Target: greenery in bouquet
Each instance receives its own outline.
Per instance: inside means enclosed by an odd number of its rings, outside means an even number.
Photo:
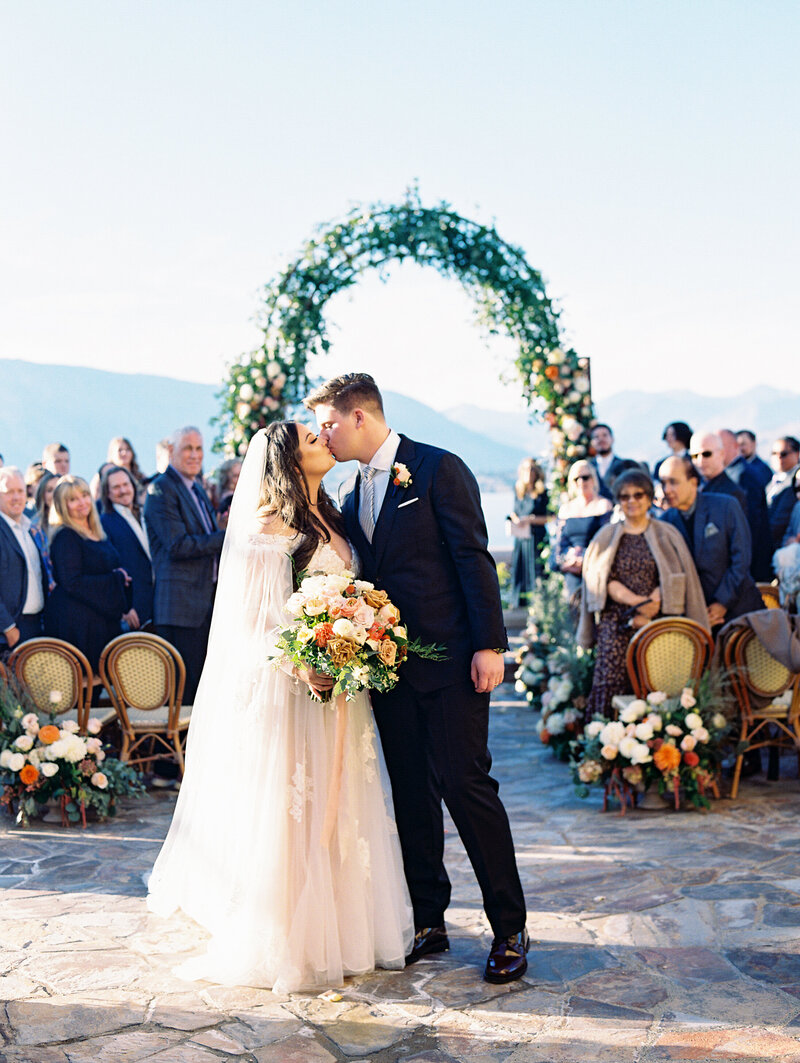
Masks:
[[[0,684],[0,803],[23,823],[40,812],[51,801],[59,804],[66,824],[85,823],[86,811],[92,809],[100,819],[115,815],[117,797],[139,795],[143,787],[135,770],[108,754],[99,736],[101,728],[99,719],[89,719],[87,736],[78,735],[78,724],[67,719],[59,726],[54,717],[43,724],[27,696],[12,680]],[[53,690],[50,700],[55,704],[61,701],[61,693]]]
[[[724,740],[729,729],[720,679],[707,675],[694,687],[685,687],[679,696],[669,697],[663,692],[650,692],[645,699],[633,699],[621,713],[618,720],[596,717],[588,723],[583,734],[573,745],[573,774],[579,796],[587,796],[591,785],[604,785],[606,798],[613,795],[623,805],[634,802],[633,796],[654,784],[662,795],[669,795],[678,809],[681,798],[696,808],[710,808],[708,793],[715,793]]]
[[[331,696],[343,694],[350,701],[360,690],[373,689],[383,692],[392,689],[398,680],[398,669],[410,652],[434,661],[444,659],[443,647],[422,644],[417,640],[409,641],[406,628],[400,623],[400,615],[385,591],[376,589],[372,583],[356,579],[351,572],[340,574],[318,574],[306,576],[284,607],[292,622],[278,632],[272,657],[278,667],[284,662],[332,676],[335,681]]]

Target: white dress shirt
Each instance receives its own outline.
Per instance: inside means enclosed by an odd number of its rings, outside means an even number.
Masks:
[[[31,521],[23,514],[18,521],[3,513],[0,514],[14,533],[18,543],[25,557],[28,576],[26,597],[22,610],[23,615],[30,615],[39,613],[43,610],[45,602],[42,584],[41,563],[39,552],[30,534]]]
[[[143,549],[149,559],[151,559],[150,547],[144,522],[141,525],[135,518],[130,508],[114,502],[113,509],[127,522]]]
[[[390,482],[390,471],[395,459],[400,442],[400,436],[396,431],[390,430],[389,434],[373,456],[367,465],[359,463],[360,470],[363,477],[366,469],[370,467],[377,470],[373,478],[373,518],[376,523]]]

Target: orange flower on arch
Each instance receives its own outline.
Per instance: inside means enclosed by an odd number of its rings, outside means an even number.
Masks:
[[[31,785],[35,783],[39,777],[39,772],[35,766],[31,764],[26,764],[20,771],[19,776],[22,783],[26,785]]]
[[[679,767],[681,760],[681,753],[674,744],[665,742],[654,754],[654,761],[658,769],[663,773],[668,773],[674,771]]]
[[[38,733],[38,739],[42,744],[47,745],[51,744],[59,739],[60,735],[59,728],[52,724],[48,724],[41,728]]]
[[[544,373],[545,376],[552,381],[557,379],[559,376],[559,370],[557,366],[553,365],[550,365],[545,368]]]

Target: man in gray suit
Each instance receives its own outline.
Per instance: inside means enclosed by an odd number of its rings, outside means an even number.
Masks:
[[[150,543],[155,580],[154,597],[154,621],[157,632],[175,646],[183,657],[186,668],[185,703],[193,702],[205,658],[215,591],[218,561],[225,533],[218,530],[212,507],[199,481],[203,460],[203,439],[199,430],[192,426],[175,431],[169,467],[149,485],[144,514]]]

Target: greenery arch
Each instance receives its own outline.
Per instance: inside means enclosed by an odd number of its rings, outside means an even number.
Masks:
[[[328,299],[353,285],[370,268],[386,275],[388,264],[407,259],[435,268],[443,277],[457,279],[474,300],[477,321],[490,334],[506,334],[516,342],[518,352],[513,366],[527,404],[550,425],[554,483],[563,486],[569,463],[588,454],[588,432],[593,416],[588,360],[560,346],[558,312],[547,296],[541,274],[529,265],[522,251],[502,240],[494,228],[461,217],[444,203],[432,208],[423,207],[414,188],[399,205],[358,207],[336,222],[319,228],[295,262],[266,286],[260,324],[264,334],[263,344],[230,367],[228,378],[221,392],[220,432],[216,447],[231,454],[243,453],[252,434],[270,422],[285,418],[310,389],[306,363],[311,355],[327,352],[330,346],[324,314]]]

